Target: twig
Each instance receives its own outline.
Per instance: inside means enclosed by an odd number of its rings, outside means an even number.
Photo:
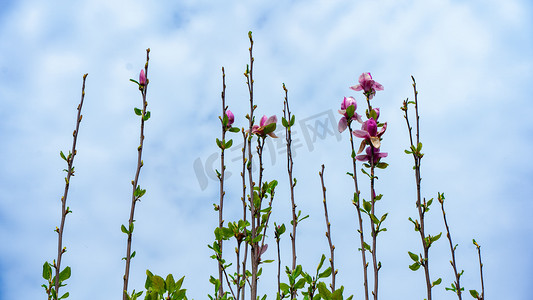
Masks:
[[[337,270],[335,270],[334,263],[334,251],[335,247],[332,243],[331,236],[330,224],[328,214],[326,199],[326,187],[325,187],[323,175],[325,167],[323,163],[322,165],[322,169],[319,173],[319,174],[321,181],[323,196],[323,201],[325,217],[327,231],[326,232],[326,236],[328,240],[330,251],[330,259],[329,259],[331,267],[332,279],[331,285],[330,285],[332,292],[335,291],[335,280],[337,272]]]
[[[140,144],[137,149],[138,151],[138,156],[136,172],[134,179],[132,182],[133,189],[132,192],[132,198],[129,222],[127,245],[126,262],[123,291],[123,300],[127,300],[129,297],[127,292],[131,257],[131,247],[133,228],[135,204],[139,201],[141,196],[138,191],[140,188],[138,185],[138,181],[141,168],[143,166],[142,155],[144,136],[144,127],[146,112],[147,103],[146,99],[147,87],[149,83],[148,76],[148,68],[150,48],[146,49],[146,61],[144,70],[146,78],[146,83],[144,86],[140,86],[142,96],[143,104],[141,119],[140,140]]]
[[[458,299],[462,300],[462,293],[460,283],[460,277],[462,273],[463,272],[459,273],[457,271],[457,267],[455,257],[455,251],[457,246],[453,246],[452,238],[450,233],[449,228],[446,217],[446,214],[444,208],[444,198],[445,200],[444,194],[438,193],[438,200],[441,205],[441,208],[444,222],[447,233],[447,237],[449,241],[450,248],[452,259],[450,262],[453,268],[455,277],[456,279],[454,285],[455,291],[458,297]]]
[[[81,111],[83,104],[85,93],[85,85],[87,74],[83,74],[83,80],[81,98],[80,103],[77,107],[77,116],[76,127],[73,133],[73,142],[71,151],[66,158],[61,151],[61,155],[67,162],[68,166],[67,170],[67,175],[65,178],[65,184],[64,193],[61,199],[62,206],[62,210],[60,227],[55,229],[58,234],[58,250],[57,259],[54,264],[55,272],[55,292],[57,297],[59,297],[59,286],[60,288],[59,274],[61,271],[61,262],[62,256],[66,251],[66,247],[63,247],[62,243],[65,221],[67,214],[71,212],[69,208],[66,205],[70,181],[71,176],[74,176],[74,168],[73,166],[74,158],[77,153],[76,146],[79,128],[82,118]]]
[[[224,162],[225,138],[227,127],[223,120],[226,119],[227,121],[226,112],[227,108],[225,104],[225,91],[226,87],[225,82],[225,76],[224,67],[222,67],[222,77],[223,85],[221,94],[222,110],[221,124],[222,130],[222,143],[224,143],[224,147],[221,147],[221,169],[219,177],[220,187],[220,195],[218,211],[219,217],[219,228],[222,228],[224,223],[223,216],[223,201],[225,193],[224,190],[225,166]],[[221,299],[224,293],[223,283],[222,285],[223,268],[222,264],[219,260],[218,268],[219,276],[219,282],[221,283],[219,287],[219,296]],[[220,256],[222,257],[223,244],[223,240],[219,239],[218,241],[220,249]]]

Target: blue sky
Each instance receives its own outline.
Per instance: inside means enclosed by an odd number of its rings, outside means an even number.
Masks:
[[[388,212],[387,231],[378,239],[381,299],[409,299],[425,297],[423,271],[410,272],[407,251],[420,252],[420,240],[407,218],[417,216],[412,158],[402,153],[409,141],[400,106],[404,98],[412,98],[411,74],[417,79],[421,116],[421,138],[426,153],[422,163],[423,193],[428,199],[444,191],[448,218],[457,248],[459,268],[466,270],[461,282],[468,289],[480,289],[476,251],[471,242],[473,237],[482,245],[486,293],[492,299],[528,299],[533,266],[533,252],[531,214],[533,132],[531,95],[533,78],[533,8],[528,1],[286,1],[258,1],[254,3],[197,1],[25,1],[7,2],[0,16],[0,126],[2,167],[0,177],[0,299],[36,299],[45,297],[40,276],[43,262],[56,257],[57,237],[53,230],[59,224],[64,162],[58,154],[69,150],[83,74],[88,73],[85,101],[75,164],[77,172],[72,181],[68,204],[73,211],[66,220],[64,265],[70,265],[74,273],[63,291],[69,291],[72,299],[120,298],[126,240],[119,227],[128,221],[131,180],[135,171],[139,121],[132,108],[141,105],[139,92],[129,79],[136,78],[145,61],[145,49],[151,47],[148,100],[152,116],[147,125],[141,184],[148,192],[137,206],[133,247],[138,253],[132,263],[130,288],[143,288],[146,268],[157,274],[185,275],[189,298],[202,299],[212,290],[207,278],[217,270],[206,245],[212,242],[217,216],[211,205],[218,201],[218,186],[211,169],[219,133],[221,66],[226,67],[227,103],[236,116],[236,126],[246,126],[247,94],[243,72],[248,61],[248,30],[253,30],[257,115],[281,115],[283,97],[282,82],[287,85],[292,109],[297,118],[295,170],[297,206],[311,217],[299,225],[298,262],[311,271],[327,248],[318,173],[321,163],[326,165],[325,176],[340,284],[357,299],[362,299],[360,257],[357,251],[356,214],[351,204],[352,184],[345,172],[351,168],[348,134],[336,135],[334,131],[342,96],[356,96],[360,109],[364,107],[363,96],[349,89],[362,72],[370,72],[386,88],[371,101],[382,110],[380,120],[389,122],[381,150],[389,153],[389,169],[380,172],[377,191],[385,195],[377,208],[380,213]],[[285,160],[276,141],[269,150],[266,177],[279,180],[272,220],[289,225],[290,217]],[[443,289],[453,281],[447,242],[444,238],[430,249],[432,278],[443,277],[443,285],[433,290],[436,299],[455,297]],[[230,162],[225,215],[227,222],[240,218],[239,162]],[[275,265],[265,265],[260,291],[273,297]],[[426,219],[430,233],[444,231],[440,211],[436,204]],[[284,236],[282,263],[290,264],[289,235]],[[368,197],[367,183],[362,182],[362,193]],[[264,255],[274,258],[274,246]]]

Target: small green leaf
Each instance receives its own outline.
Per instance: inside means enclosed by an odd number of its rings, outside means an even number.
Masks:
[[[324,282],[319,282],[318,285],[318,289],[321,297],[326,300],[330,300],[332,297],[331,293]]]
[[[346,108],[346,113],[348,121],[354,114],[355,110],[355,106],[353,104],[351,105],[350,106]]]
[[[414,263],[408,267],[413,271],[415,271],[419,269],[420,268],[420,264],[417,262]]]
[[[144,121],[147,121],[151,116],[151,112],[149,111],[148,110],[145,114],[144,118],[143,116]]]
[[[295,116],[294,114],[291,118],[290,122],[290,126],[293,126],[295,123]]]
[[[324,272],[320,273],[318,277],[321,278],[326,278],[330,276],[332,272],[331,267],[328,267]]]
[[[62,295],[59,299],[65,299],[69,297],[69,292],[66,292],[66,293]]]
[[[68,162],[67,158],[66,157],[62,151],[60,151],[60,154],[61,158]]]
[[[304,278],[300,278],[296,284],[294,285],[294,289],[300,289],[304,287],[306,282],[306,279]]]
[[[139,116],[143,115],[142,114],[142,110],[136,107],[134,109],[135,114]]]
[[[477,299],[479,298],[479,293],[475,290],[471,290],[469,291],[472,296],[473,297]]]
[[[366,212],[370,213],[371,209],[371,203],[363,199],[363,207]]]
[[[123,225],[121,225],[121,231],[126,234],[130,234],[129,233],[125,226]]]
[[[442,279],[440,278],[438,279],[432,283],[432,287],[438,285],[442,282]]]
[[[70,278],[71,274],[71,269],[68,265],[64,270],[60,272],[59,277],[59,281],[62,282]]]
[[[130,258],[134,258],[136,254],[136,251],[133,251],[130,256]]]
[[[436,241],[441,237],[442,233],[442,232],[437,235],[430,238],[431,242],[432,243]]]
[[[225,149],[229,149],[232,145],[233,142],[231,138],[227,143],[226,141],[225,148]]]
[[[157,275],[154,275],[152,278],[152,290],[157,293],[160,294],[164,293],[165,291],[165,282],[163,278]]]
[[[43,265],[43,271],[42,275],[43,279],[50,281],[52,273],[51,265],[47,262],[46,261]]]
[[[381,162],[377,164],[376,167],[382,169],[384,169],[388,167],[388,163]]]
[[[326,258],[327,257],[323,254],[322,254],[320,262],[317,268],[317,272],[320,270]]]
[[[408,252],[408,253],[410,257],[413,261],[418,262],[419,260],[419,259],[418,255],[415,254],[411,252]]]
[[[286,117],[282,117],[282,126],[285,126],[283,127],[288,128],[289,126],[289,125],[286,119],[284,118]]]
[[[236,133],[240,131],[240,128],[236,127],[233,127],[228,130],[231,132]]]

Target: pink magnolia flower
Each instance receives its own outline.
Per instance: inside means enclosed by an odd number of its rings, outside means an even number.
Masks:
[[[356,85],[351,87],[350,88],[356,91],[360,91],[363,90],[366,96],[367,95],[371,100],[375,94],[377,90],[382,90],[384,89],[382,85],[377,82],[373,80],[371,75],[369,72],[365,73],[364,73],[359,76],[359,84]]]
[[[146,85],[147,82],[145,72],[143,68],[140,72],[139,79],[139,84],[142,86]]]
[[[389,156],[388,155],[388,153],[384,153],[380,152],[380,148],[379,148],[367,147],[366,150],[366,154],[364,155],[360,155],[356,156],[356,160],[361,161],[367,161],[373,163],[374,165],[378,163],[381,158]],[[373,148],[373,155],[372,152],[372,148]]]
[[[351,115],[351,120],[358,120],[356,121],[362,122],[361,116],[356,113],[355,111],[357,107],[357,105],[356,100],[352,97],[344,97],[344,99],[342,103],[341,104],[341,110],[338,110],[339,113],[344,116],[339,120],[338,127],[339,132],[342,132],[347,128],[348,124],[348,119],[349,117],[346,111],[348,107],[353,106],[354,106],[354,112],[352,116]]]
[[[260,123],[260,125],[253,125],[252,129],[252,133],[262,136],[268,135],[274,138],[278,138],[277,137],[273,132],[276,128],[277,118],[275,115],[272,116],[267,119],[266,115],[265,115],[261,118]]]
[[[385,132],[387,127],[387,123],[384,123],[380,131],[378,133],[378,127],[376,121],[372,118],[369,119],[362,124],[361,130],[354,130],[353,133],[356,137],[364,138],[359,149],[358,153],[361,153],[365,145],[367,141],[375,148],[380,148],[380,138]]]
[[[226,115],[228,119],[228,121],[226,125],[227,128],[231,128],[233,123],[234,123],[234,115],[228,108],[226,111]]]

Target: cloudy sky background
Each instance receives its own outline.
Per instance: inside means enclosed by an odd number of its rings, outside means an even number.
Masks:
[[[0,299],[44,299],[42,264],[56,257],[57,235],[65,164],[58,152],[70,150],[83,73],[88,73],[78,149],[68,203],[73,212],[67,216],[64,243],[68,251],[63,257],[63,266],[72,266],[72,276],[62,290],[70,292],[72,299],[120,299],[126,239],[119,226],[127,222],[137,155],[139,121],[132,109],[141,105],[140,93],[128,79],[137,77],[145,62],[146,48],[150,47],[148,103],[153,116],[146,125],[144,163],[139,184],[148,191],[137,206],[133,248],[138,254],[132,262],[130,289],[143,289],[146,269],[164,276],[172,272],[175,278],[185,275],[189,298],[202,299],[213,290],[207,278],[217,270],[206,244],[211,243],[218,218],[211,205],[218,201],[218,183],[213,180],[213,159],[220,130],[221,66],[226,67],[227,103],[236,116],[236,126],[247,126],[244,117],[249,106],[243,73],[248,62],[248,31],[252,29],[254,38],[256,115],[281,115],[283,96],[282,83],[287,84],[292,111],[296,115],[295,150],[296,201],[299,209],[311,217],[300,224],[298,236],[298,262],[312,273],[322,253],[328,253],[318,173],[321,163],[326,165],[325,177],[339,283],[345,286],[345,294],[363,299],[355,211],[350,199],[354,185],[345,174],[351,167],[348,133],[336,136],[333,126],[321,127],[331,114],[336,124],[342,96],[355,95],[361,113],[365,107],[362,94],[349,90],[362,72],[370,72],[386,88],[371,101],[382,110],[380,120],[389,122],[381,150],[389,153],[389,168],[378,173],[377,192],[385,195],[377,207],[379,214],[390,212],[385,225],[389,230],[378,237],[381,299],[421,299],[425,296],[423,271],[411,272],[408,251],[421,252],[420,240],[407,217],[417,217],[412,159],[402,151],[408,146],[408,135],[400,107],[403,100],[413,95],[410,75],[416,76],[419,92],[421,123],[423,193],[429,199],[444,191],[447,214],[457,252],[458,268],[466,270],[461,282],[467,289],[480,289],[477,255],[472,238],[482,245],[486,295],[493,299],[529,299],[533,265],[533,251],[531,214],[533,131],[531,95],[533,78],[533,6],[526,0],[494,1],[258,1],[254,3],[199,1],[4,1],[0,17],[0,155],[3,159],[0,176]],[[276,143],[266,158],[266,178],[279,180],[272,220],[289,226],[290,212],[285,157]],[[453,281],[447,240],[443,238],[430,249],[432,279],[443,278],[443,284],[433,290],[436,299],[454,299],[454,294],[443,289]],[[241,218],[239,161],[229,162],[225,217],[229,222]],[[274,298],[276,265],[265,265],[260,292]],[[436,202],[427,216],[429,234],[444,231],[441,211]],[[290,245],[287,233],[282,244],[283,264],[290,264]],[[363,197],[368,198],[368,183],[360,176]],[[275,259],[273,239],[264,257]],[[237,158],[239,135],[235,134],[235,150],[228,157]]]

